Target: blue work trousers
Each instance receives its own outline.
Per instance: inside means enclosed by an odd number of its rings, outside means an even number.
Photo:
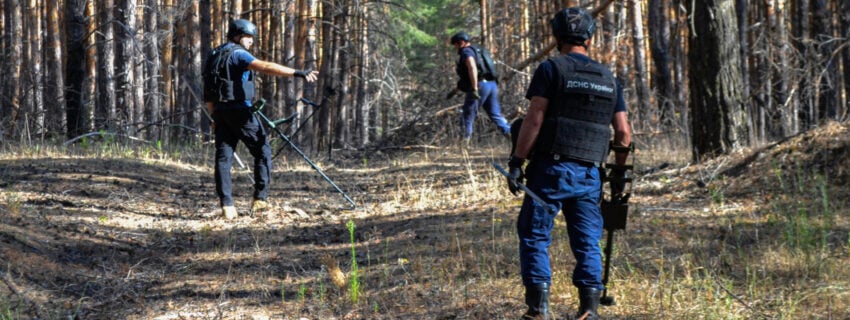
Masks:
[[[265,129],[257,117],[247,108],[216,110],[213,115],[215,123],[215,174],[216,192],[219,197],[221,206],[233,206],[231,169],[235,150],[239,141],[244,142],[254,159],[254,199],[261,199],[265,200],[268,196],[270,183],[270,174],[272,169],[271,148],[268,142]]]
[[[503,134],[509,134],[510,130],[510,126],[502,114],[498,96],[498,88],[496,82],[492,81],[480,81],[478,84],[480,99],[476,99],[471,92],[467,92],[462,110],[461,123],[463,130],[463,138],[470,138],[473,132],[473,125],[478,113],[479,106],[482,106],[489,116],[490,120],[496,125]]]
[[[576,162],[534,158],[527,168],[527,186],[540,197],[563,212],[567,225],[570,246],[576,261],[572,279],[575,286],[579,288],[593,288],[604,289],[601,279],[602,273],[602,261],[599,243],[603,233],[603,220],[599,203],[601,191],[600,173],[597,167]],[[527,286],[543,283],[551,284],[552,275],[548,250],[552,240],[552,231],[557,213],[552,214],[526,194],[517,223],[522,282]]]

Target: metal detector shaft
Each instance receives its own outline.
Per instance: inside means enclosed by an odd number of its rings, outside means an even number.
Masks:
[[[610,269],[612,256],[613,246],[613,238],[614,230],[607,230],[608,234],[607,235],[606,246],[604,250],[606,255],[604,274],[602,282],[604,287],[600,301],[601,305],[610,306],[615,304],[614,298],[607,295],[608,291],[607,285],[609,280]]]
[[[323,179],[333,186],[345,199],[348,202],[353,206],[356,207],[356,203],[339,187],[312,161],[282,132],[280,130],[275,124],[260,111],[256,111],[256,113],[268,126],[275,130],[284,141],[292,147],[292,149],[302,157],[311,167],[321,175]]]
[[[313,116],[316,110],[314,109],[297,127],[295,130],[289,137],[291,139],[295,138],[295,137]],[[308,99],[302,97],[298,100],[315,108],[320,106],[320,105]],[[273,157],[277,157],[286,147],[286,145],[280,147]]]
[[[547,210],[554,214],[557,213],[555,207],[545,201],[528,188],[528,187],[521,183],[515,182],[518,187],[522,190],[535,201],[539,204],[547,208]],[[501,174],[510,179],[510,174],[499,165],[495,162],[491,163]]]

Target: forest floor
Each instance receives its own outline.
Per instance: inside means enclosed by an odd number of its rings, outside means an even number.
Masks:
[[[67,147],[4,147],[0,160],[0,319],[517,319],[525,309],[519,276],[515,224],[521,198],[512,196],[491,162],[506,163],[507,142],[484,146],[425,148],[343,157],[317,163],[358,205],[354,209],[295,154],[275,159],[270,201],[275,208],[263,215],[250,215],[251,171],[234,167],[235,197],[240,216],[231,222],[220,218],[214,189],[211,150],[166,153],[148,148],[88,145]],[[628,229],[616,233],[610,292],[618,304],[599,310],[605,319],[745,319],[850,318],[850,215],[850,129],[847,123],[831,123],[815,130],[756,150],[746,150],[699,164],[689,164],[681,153],[638,144],[636,179]],[[551,303],[556,319],[570,319],[576,310],[576,296],[569,280],[573,263],[562,218],[558,219],[551,253],[554,273]]]

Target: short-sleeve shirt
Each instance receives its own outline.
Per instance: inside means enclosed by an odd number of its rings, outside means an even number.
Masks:
[[[231,74],[241,73],[241,80],[243,83],[254,80],[250,78],[252,73],[248,68],[248,66],[257,59],[248,51],[241,49],[235,49],[232,53],[231,57],[229,61],[229,66]],[[238,101],[222,102],[216,103],[216,109],[228,109],[248,106],[249,108],[252,104],[252,101],[248,100]],[[232,43],[229,45],[236,45]]]
[[[537,96],[551,100],[558,96],[559,92],[556,66],[549,59],[540,64],[537,68],[530,83],[525,97],[530,100],[532,97]],[[618,79],[617,81],[617,101],[614,112],[625,112],[626,108],[623,96],[623,89]],[[599,64],[585,55],[574,53],[568,53],[571,57],[583,62]]]
[[[456,67],[456,72],[460,78],[458,81],[458,87],[461,91],[466,92],[473,91],[473,87],[470,83],[470,78],[466,63],[465,63],[469,57],[472,57],[475,62],[476,60],[476,69],[477,67],[477,55],[471,45],[459,50],[459,60]]]

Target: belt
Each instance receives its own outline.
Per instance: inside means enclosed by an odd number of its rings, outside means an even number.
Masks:
[[[583,166],[592,167],[599,167],[601,163],[597,162],[593,162],[582,160],[576,159],[559,154],[555,153],[551,153],[552,157],[553,160],[561,162],[565,162],[567,161],[577,163]]]

